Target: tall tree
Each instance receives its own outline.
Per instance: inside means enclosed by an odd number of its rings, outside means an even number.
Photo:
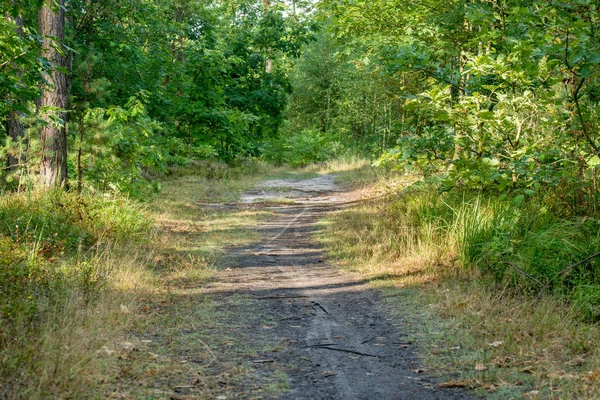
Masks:
[[[48,60],[52,66],[51,70],[45,77],[47,86],[43,91],[40,103],[43,118],[46,122],[42,128],[41,133],[42,154],[40,170],[41,183],[46,187],[64,187],[67,182],[67,172],[66,105],[68,88],[66,75],[64,71],[66,60],[64,53],[65,27],[65,0],[45,0],[38,17],[39,30],[44,39],[41,53],[42,57]]]
[[[273,62],[271,58],[267,58],[266,63],[267,64],[266,67],[265,72],[270,73],[273,71]],[[263,2],[264,10],[265,14],[269,12],[270,4],[271,6],[270,0],[263,0]],[[268,49],[269,51],[272,49]]]

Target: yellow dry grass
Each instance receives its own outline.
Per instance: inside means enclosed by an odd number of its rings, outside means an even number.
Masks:
[[[68,292],[68,297],[56,307],[46,306],[44,320],[32,331],[15,323],[10,329],[19,340],[7,343],[0,351],[2,370],[0,377],[0,398],[15,399],[128,397],[151,396],[168,396],[151,384],[159,376],[186,376],[193,368],[196,378],[207,382],[207,394],[219,379],[204,370],[181,364],[176,350],[169,352],[170,347],[164,343],[144,344],[142,332],[161,327],[161,340],[174,340],[180,331],[187,332],[199,322],[209,326],[219,315],[211,301],[202,294],[202,286],[214,276],[215,266],[226,246],[246,243],[257,239],[257,235],[251,228],[259,221],[269,217],[269,212],[245,209],[218,210],[203,208],[203,203],[232,201],[242,191],[253,185],[261,177],[209,180],[195,176],[185,176],[166,181],[162,192],[149,206],[146,216],[154,220],[154,225],[141,242],[129,243],[122,241],[118,246],[104,247],[92,254],[88,263],[107,279],[88,301],[77,287]],[[188,337],[190,347],[202,350],[198,358],[210,365],[214,356],[201,333]],[[154,357],[153,345],[166,350],[164,354]],[[225,368],[227,374],[235,374]]]

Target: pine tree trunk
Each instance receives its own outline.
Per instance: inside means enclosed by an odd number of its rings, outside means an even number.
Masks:
[[[65,30],[64,0],[56,1],[60,7],[54,7],[54,0],[45,0],[44,4],[39,13],[38,20],[40,33],[44,38],[41,55],[50,61],[54,69],[44,77],[51,86],[44,88],[39,108],[51,107],[60,109],[58,117],[62,122],[58,124],[51,122],[50,114],[57,111],[42,111],[42,118],[47,121],[41,132],[42,156],[40,170],[41,184],[48,188],[55,187],[65,187],[67,182],[66,116],[65,112],[68,88],[66,74],[56,68],[65,68],[66,59],[56,47],[64,44]]]
[[[267,58],[266,63],[265,72],[270,74],[273,70],[273,61],[269,58]],[[269,10],[270,6],[271,5],[270,0],[263,0],[264,11],[266,12]],[[270,52],[271,50],[269,47],[268,51]]]
[[[10,111],[6,121],[6,129],[7,135],[11,138],[14,143],[22,143],[23,147],[19,146],[20,149],[18,153],[9,152],[7,159],[7,166],[9,169],[13,169],[19,166],[23,166],[26,162],[26,152],[27,144],[25,140],[25,127],[21,121],[22,113],[14,111]]]

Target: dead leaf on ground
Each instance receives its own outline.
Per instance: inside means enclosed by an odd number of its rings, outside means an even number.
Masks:
[[[129,342],[123,342],[122,345],[122,349],[126,351],[136,351],[138,350],[133,343]]]
[[[513,362],[513,358],[509,356],[500,356],[491,361],[498,367],[507,367],[511,366]]]
[[[477,363],[475,367],[475,370],[478,371],[484,371],[488,369],[488,368],[485,364],[481,363]]]

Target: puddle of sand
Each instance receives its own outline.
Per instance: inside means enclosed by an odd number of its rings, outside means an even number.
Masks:
[[[335,182],[335,175],[324,175],[313,178],[300,180],[284,179],[264,180],[256,189],[241,196],[240,201],[246,204],[269,201],[276,201],[282,199],[286,199],[293,200],[300,203],[305,202],[318,203],[335,201],[336,197],[332,197],[332,192],[336,192],[341,191]]]

